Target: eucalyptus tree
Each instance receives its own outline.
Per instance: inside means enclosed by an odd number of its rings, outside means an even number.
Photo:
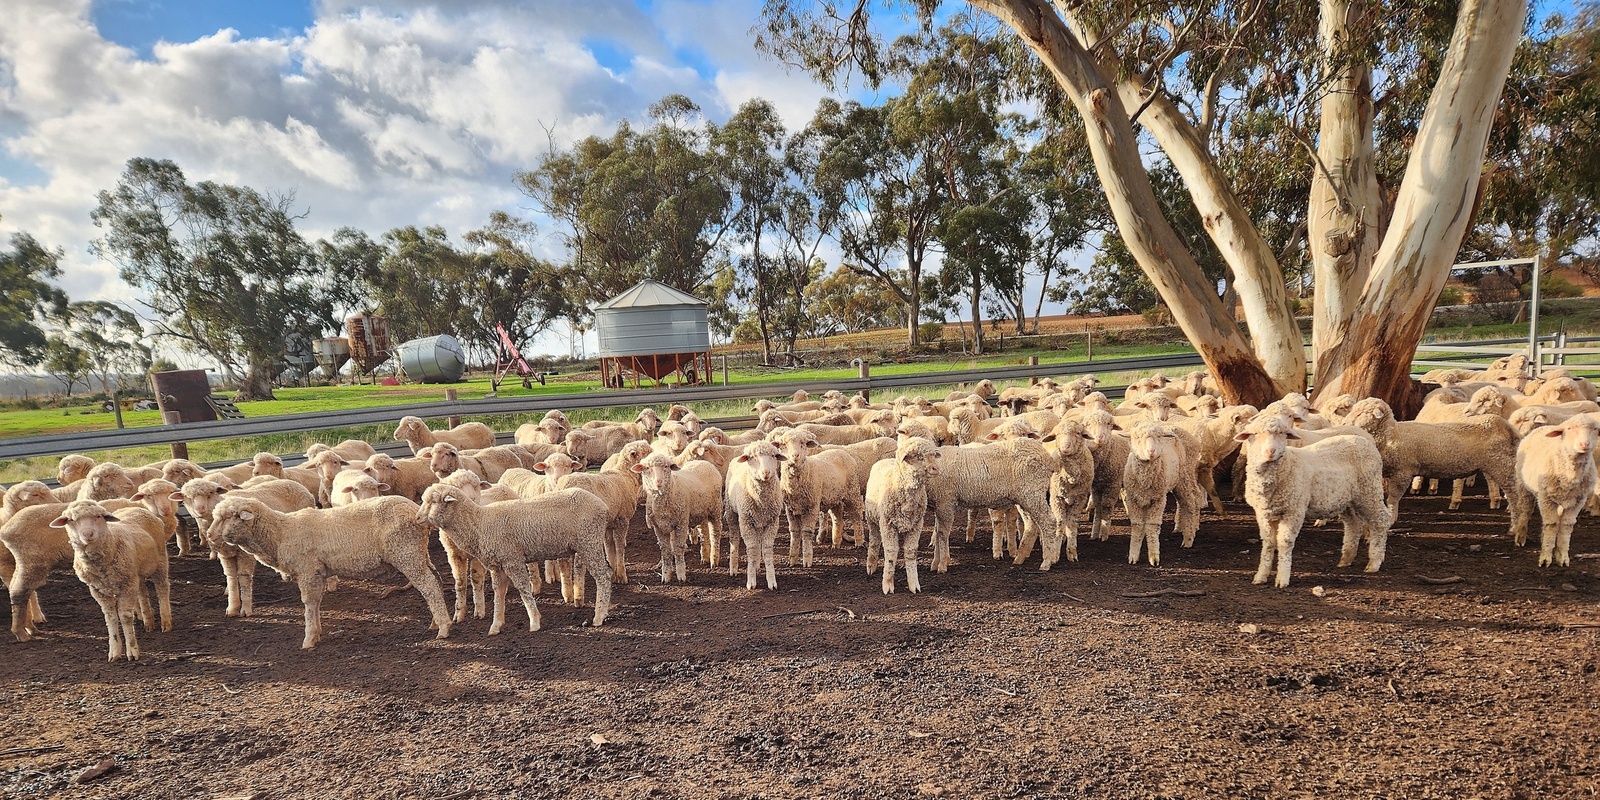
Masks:
[[[1315,116],[1315,136],[1300,134],[1306,154],[1303,168],[1313,176],[1306,217],[1316,292],[1313,346],[1319,392],[1369,394],[1409,407],[1418,400],[1408,377],[1412,355],[1470,221],[1489,130],[1526,14],[1525,0],[1433,0],[1383,7],[1368,0],[1323,0],[1318,8],[1253,0],[1068,4],[1036,0],[970,0],[965,4],[993,15],[1032,53],[1033,84],[1057,91],[1076,109],[1119,234],[1231,401],[1260,403],[1306,385],[1301,336],[1291,314],[1284,270],[1217,152],[1231,141],[1225,132],[1240,113],[1270,105],[1304,129]],[[886,76],[886,49],[872,27],[873,5],[861,0],[767,0],[759,46],[832,82],[857,69],[871,82]],[[1237,287],[1248,339],[1157,200],[1142,143],[1153,142],[1180,177]],[[1380,178],[1374,119],[1387,92],[1427,89],[1403,158],[1403,169]],[[940,5],[936,0],[906,2],[929,20]],[[1395,152],[1401,141],[1381,142]]]
[[[47,335],[41,323],[48,316],[63,313],[68,302],[65,293],[51,282],[62,274],[59,265],[61,251],[48,249],[27,233],[16,233],[11,236],[9,249],[0,250],[0,362],[23,367],[37,366],[46,356]]]

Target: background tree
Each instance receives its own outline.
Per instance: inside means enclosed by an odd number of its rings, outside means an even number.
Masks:
[[[501,324],[520,351],[556,319],[571,316],[568,299],[553,288],[559,285],[560,273],[556,266],[531,254],[537,231],[533,224],[498,211],[492,213],[487,226],[464,234],[464,241],[476,251],[466,280],[465,291],[469,305],[463,309],[460,331],[493,354],[500,350],[496,324]]]
[[[813,337],[821,337],[842,333],[856,333],[875,328],[905,325],[905,308],[898,295],[891,291],[885,284],[846,266],[841,266],[810,284],[805,290],[808,319],[812,322],[807,334]]]
[[[1064,98],[1076,109],[1121,237],[1231,400],[1260,403],[1306,384],[1301,337],[1290,312],[1284,269],[1216,152],[1230,137],[1214,135],[1252,107],[1318,108],[1320,129],[1304,163],[1315,179],[1306,216],[1314,257],[1319,335],[1314,336],[1319,391],[1376,395],[1406,410],[1419,400],[1409,380],[1410,359],[1467,227],[1493,112],[1519,37],[1526,6],[1522,0],[1466,0],[1457,6],[1425,2],[1396,11],[1343,0],[1326,0],[1314,16],[1306,5],[1258,2],[1054,4],[1041,0],[970,0],[969,5],[995,15],[1035,57],[1032,78],[1017,81]],[[760,46],[831,81],[855,67],[871,81],[881,79],[883,58],[866,3],[767,1]],[[1404,174],[1388,203],[1377,185],[1374,76],[1414,83],[1425,71],[1403,68],[1412,53],[1430,50],[1442,55],[1407,147]],[[1163,211],[1151,183],[1143,142],[1153,142],[1182,179],[1239,291],[1248,339]],[[910,2],[928,20],[937,2]]]
[[[81,383],[87,387],[88,376],[92,367],[88,354],[60,333],[53,333],[48,336],[41,365],[47,373],[62,383],[65,395],[70,398],[74,387]]]
[[[332,305],[315,251],[296,231],[292,196],[263,194],[249,188],[207,182],[189,184],[180,168],[171,161],[131,158],[116,188],[98,194],[98,205],[90,217],[105,233],[91,245],[94,253],[118,264],[124,280],[143,291],[143,301],[155,315],[156,334],[178,340],[186,349],[211,356],[230,376],[240,380],[238,400],[271,399],[273,379],[291,332],[313,339],[335,325]]]
[[[782,300],[790,295],[782,284],[784,276],[780,263],[768,255],[763,237],[774,225],[780,212],[775,200],[784,179],[782,148],[786,132],[774,106],[766,100],[756,99],[744,103],[711,137],[712,149],[720,164],[730,202],[728,212],[737,247],[733,261],[742,279],[735,289],[736,295],[750,304],[759,333],[765,364],[772,361],[771,340]]]
[[[46,355],[47,335],[41,323],[48,315],[64,313],[67,302],[66,294],[48,281],[59,278],[61,251],[47,249],[26,233],[12,234],[9,249],[0,250],[0,362],[22,367],[38,366]]]
[[[119,396],[129,380],[142,381],[152,362],[152,350],[143,342],[144,330],[137,317],[133,312],[106,301],[71,302],[61,319],[62,329],[58,335],[70,345],[83,353],[87,361],[87,372],[84,380],[88,389],[94,390],[94,380],[98,380],[100,389],[108,395],[118,427],[123,427]]]

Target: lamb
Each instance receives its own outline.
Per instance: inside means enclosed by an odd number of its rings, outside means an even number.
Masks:
[[[976,397],[985,402],[996,394],[996,387],[992,381],[985,379],[977,382],[970,391],[952,391],[946,395],[945,401],[950,402],[961,400],[971,397]]]
[[[1048,562],[1051,553],[1059,554],[1060,541],[1050,503],[1049,491],[1052,478],[1061,465],[1037,439],[1017,438],[977,447],[941,447],[939,473],[926,481],[927,498],[935,516],[933,571],[940,573],[946,572],[950,563],[949,543],[958,508],[1010,510],[1014,505],[1022,512],[1024,541],[1032,541],[1042,537]],[[995,559],[1003,558],[1007,549],[1002,530],[997,529],[993,537],[992,554]],[[1022,547],[1012,546],[1019,565],[1026,554]]]
[[[363,471],[345,470],[338,473],[335,477],[330,491],[331,507],[341,506],[380,496],[389,489],[388,485],[380,482]]]
[[[550,411],[539,423],[526,423],[518,427],[514,435],[514,443],[525,446],[540,444],[561,445],[572,428],[564,416],[551,416],[560,412]]]
[[[161,478],[181,487],[190,480],[198,479],[206,476],[206,471],[198,465],[185,459],[171,459],[162,470]]]
[[[0,527],[0,541],[9,557],[1,566],[8,570],[7,579],[12,607],[12,632],[17,641],[29,641],[37,631],[36,624],[46,621],[38,603],[37,590],[45,584],[51,571],[72,562],[74,555],[66,531],[50,525],[69,505],[60,503],[46,503],[20,509]],[[106,500],[100,505],[114,513],[121,521],[140,528],[160,549],[165,547],[165,526],[154,514],[129,499]]]
[[[486,613],[485,588],[489,570],[482,561],[470,555],[449,538],[440,536],[451,571],[455,600],[453,622],[465,622],[467,610],[467,598],[470,591],[476,618],[483,619]],[[479,506],[506,500],[520,499],[518,493],[510,487],[494,485],[484,481],[475,473],[462,469],[443,478],[434,486],[447,485],[455,488]],[[534,588],[535,594],[541,587],[535,583]]]
[[[628,429],[621,427],[608,427],[596,429],[576,429],[566,435],[564,449],[569,456],[589,464],[600,464],[621,450],[627,443],[641,440]]]
[[[1539,566],[1570,566],[1570,539],[1577,515],[1595,493],[1597,474],[1594,457],[1600,426],[1591,416],[1576,416],[1558,426],[1536,431],[1523,438],[1516,448],[1516,478],[1513,495],[1517,498],[1512,508],[1531,509],[1536,503],[1542,520]],[[1525,544],[1531,511],[1519,515],[1514,514],[1511,531],[1518,546]]]
[[[323,475],[318,469],[309,468],[284,467],[281,457],[271,453],[263,452],[256,454],[252,460],[252,476],[267,476],[295,481],[319,496],[319,500],[326,502],[324,497]],[[325,452],[343,455],[330,448]],[[348,464],[342,460],[341,464]]]
[[[668,421],[663,423],[657,433],[657,437],[654,446],[673,456],[679,456],[694,438],[683,424],[673,421]]]
[[[883,573],[881,584],[884,595],[893,593],[895,568],[903,559],[909,592],[920,593],[917,560],[924,520],[929,504],[929,480],[939,477],[941,470],[940,461],[949,448],[941,449],[927,439],[912,438],[898,445],[894,458],[878,462],[873,467],[865,491],[865,520],[868,536],[867,573],[871,575],[876,570],[881,553]]]
[[[1077,561],[1077,541],[1080,515],[1091,499],[1094,476],[1094,458],[1089,448],[1089,435],[1078,421],[1063,420],[1041,440],[1060,466],[1051,477],[1050,496],[1052,513],[1058,533],[1053,539],[1047,539],[1040,570],[1047,570],[1060,556],[1060,539],[1065,536],[1067,561]],[[1016,552],[1019,560],[1025,560],[1031,552],[1033,539],[1026,537]]]
[[[1390,407],[1379,398],[1368,398],[1356,403],[1347,420],[1372,435],[1383,458],[1384,478],[1388,481],[1387,500],[1393,518],[1398,518],[1398,502],[1417,475],[1447,479],[1464,478],[1481,471],[1488,480],[1501,487],[1513,487],[1517,435],[1507,421],[1499,416],[1481,415],[1450,423],[1396,422]],[[1531,511],[1508,497],[1514,521]]]
[[[675,572],[678,582],[686,581],[686,552],[690,529],[700,529],[704,561],[715,564],[718,559],[716,525],[721,523],[723,514],[723,481],[721,473],[711,464],[703,461],[694,461],[681,465],[665,453],[655,452],[630,468],[640,475],[645,502],[645,522],[656,536],[661,552],[660,572],[663,583],[670,583]]]
[[[6,489],[3,504],[0,508],[0,524],[2,524],[17,512],[25,508],[54,502],[54,497],[49,487],[39,481],[30,480],[19,482]]]
[[[747,444],[719,444],[706,440],[700,440],[690,444],[679,457],[679,463],[684,464],[696,460],[706,461],[716,467],[722,475],[727,476],[729,464],[742,453]]]
[[[1198,443],[1188,433],[1168,424],[1146,421],[1136,425],[1130,434],[1130,452],[1124,468],[1123,497],[1131,528],[1129,564],[1137,564],[1142,545],[1148,544],[1148,560],[1153,567],[1160,564],[1159,533],[1167,495],[1175,492],[1178,500],[1176,529],[1182,536],[1182,547],[1191,547],[1199,525],[1199,512],[1205,496],[1197,481]]]
[[[640,411],[633,422],[623,423],[600,420],[592,421],[584,424],[581,429],[592,433],[609,429],[618,429],[626,433],[626,437],[623,441],[649,440],[653,437],[663,421],[652,408],[645,408]]]
[[[225,498],[215,507],[211,534],[215,540],[236,547],[298,583],[305,608],[305,633],[301,649],[313,648],[322,638],[321,602],[329,577],[377,577],[396,569],[424,596],[440,639],[448,638],[451,624],[440,585],[428,556],[429,526],[418,519],[417,505],[402,497],[385,497],[332,509],[307,509],[284,514],[255,498],[238,496]]]
[[[415,502],[419,501],[422,493],[427,487],[437,482],[437,477],[430,468],[427,460],[413,457],[396,460],[385,454],[379,453],[367,459],[361,470],[389,488],[387,493],[413,500]]]
[[[1287,440],[1301,436],[1285,418],[1273,415],[1235,436],[1236,441],[1245,442],[1249,457],[1246,475],[1246,501],[1255,509],[1262,547],[1254,584],[1265,584],[1276,565],[1275,587],[1284,589],[1290,582],[1293,548],[1305,519],[1340,518],[1344,524],[1344,536],[1339,567],[1352,564],[1361,538],[1368,539],[1367,573],[1378,571],[1384,559],[1391,514],[1385,500],[1382,477],[1382,458],[1372,439],[1357,435],[1334,436],[1299,448],[1288,447]]]
[[[257,561],[249,554],[213,535],[211,531],[216,507],[227,493],[254,499],[280,512],[291,512],[315,507],[315,498],[298,483],[280,480],[247,488],[229,489],[207,479],[199,478],[185,483],[179,491],[169,496],[173,500],[183,502],[197,522],[201,536],[213,549],[224,571],[227,602],[225,616],[253,616],[253,582]]]
[[[429,467],[437,478],[441,479],[459,470],[465,469],[474,473],[484,480],[498,479],[505,469],[495,470],[479,461],[476,457],[463,454],[451,443],[441,443],[426,449]]]
[[[1104,542],[1109,536],[1114,505],[1121,495],[1125,465],[1129,457],[1131,441],[1116,429],[1111,413],[1095,410],[1082,418],[1090,452],[1094,461],[1094,479],[1091,489],[1091,506],[1093,511],[1090,532],[1094,539]]]
[[[529,562],[573,558],[596,582],[594,626],[603,625],[609,612],[612,590],[612,575],[608,561],[606,528],[609,511],[604,501],[581,489],[562,489],[530,500],[510,500],[485,506],[479,504],[457,485],[439,484],[428,488],[416,513],[417,523],[439,527],[442,540],[493,571],[495,591],[494,615],[488,635],[498,635],[504,627],[507,584],[516,586],[528,614],[530,631],[540,630],[541,621]]]
[[[772,442],[787,459],[780,466],[780,479],[790,534],[790,563],[794,564],[798,556],[800,566],[809,567],[813,564],[815,543],[821,540],[821,524],[824,514],[831,518],[833,547],[842,547],[845,523],[861,519],[864,484],[859,475],[860,462],[850,453],[839,451],[820,451],[820,444],[815,436],[803,430],[794,430]]]
[[[605,501],[610,511],[608,530],[608,550],[615,582],[627,584],[626,553],[630,523],[639,505],[640,484],[638,475],[630,471],[634,461],[620,462],[612,470],[603,468],[598,474],[576,473],[563,476],[555,485],[556,489],[576,488],[588,490]],[[568,437],[576,436],[583,431],[575,430]],[[647,445],[644,452],[649,452]]]
[[[393,438],[397,441],[406,441],[414,454],[423,449],[442,442],[450,443],[459,449],[469,450],[494,446],[494,433],[488,426],[477,422],[467,422],[447,430],[430,430],[421,418],[414,416],[405,416],[400,421]]]
[[[514,468],[529,468],[540,460],[533,452],[519,445],[512,444],[472,450],[459,450],[458,454],[463,457],[470,457],[476,460],[483,470],[482,477],[488,481],[496,481],[506,470]],[[557,452],[557,448],[551,447],[544,452]],[[443,445],[434,447],[436,455]]]
[[[1213,419],[1181,419],[1174,422],[1176,426],[1190,433],[1198,443],[1197,462],[1197,478],[1201,487],[1209,497],[1214,510],[1219,514],[1224,513],[1222,501],[1215,484],[1215,468],[1238,448],[1236,437],[1258,413],[1255,407],[1248,405],[1239,405],[1226,407]]]
[[[74,552],[73,567],[79,579],[85,583],[104,614],[109,640],[108,661],[137,660],[140,655],[134,620],[137,613],[149,630],[153,627],[148,597],[144,594],[143,583],[150,582],[159,601],[161,631],[170,631],[172,627],[167,555],[164,547],[149,536],[145,529],[114,516],[96,501],[80,500],[72,503],[49,525],[67,530],[67,538]]]
[[[180,557],[192,552],[188,536],[180,528],[177,516],[178,503],[170,497],[180,489],[167,480],[156,478],[141,484],[131,499],[141,504],[162,523],[162,534],[161,542],[163,549],[167,541],[176,538]]]
[[[341,472],[358,469],[351,462],[337,452],[330,449],[319,453],[309,459],[306,463],[304,469],[316,473],[318,480],[315,488],[307,486],[313,493],[319,506],[326,507],[333,505],[332,491],[335,479]],[[390,459],[385,455],[376,455],[372,458]],[[380,477],[378,482],[389,482]]]
[[[783,509],[780,467],[787,459],[771,442],[759,441],[748,444],[729,466],[725,484],[723,530],[729,534],[729,575],[735,574],[740,541],[747,547],[747,589],[755,590],[758,563],[765,565],[767,589],[777,589],[774,544]]]

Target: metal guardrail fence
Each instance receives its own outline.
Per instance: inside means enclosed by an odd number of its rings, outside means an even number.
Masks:
[[[832,389],[848,393],[956,383],[969,383],[984,379],[997,381],[1046,376],[1067,376],[1102,372],[1153,371],[1203,365],[1199,354],[1187,353],[1091,361],[998,367],[875,377],[679,389],[601,392],[433,402],[165,426],[74,433],[0,441],[0,460],[120,449],[136,447],[394,423],[407,414],[430,419],[535,413],[551,408],[594,409],[781,397],[800,389],[816,392]]]

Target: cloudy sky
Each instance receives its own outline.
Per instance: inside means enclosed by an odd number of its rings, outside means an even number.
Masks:
[[[483,224],[492,209],[526,212],[527,201],[510,185],[512,172],[532,166],[552,138],[558,147],[588,135],[609,133],[622,118],[641,120],[650,104],[668,92],[683,92],[719,120],[752,96],[770,98],[791,125],[803,124],[824,92],[818,86],[755,53],[749,32],[759,15],[760,0],[453,0],[444,4],[411,0],[4,0],[5,24],[0,26],[0,238],[20,229],[66,251],[64,287],[72,298],[133,299],[111,266],[88,255],[95,192],[113,187],[129,157],[172,158],[192,181],[213,180],[293,193],[308,214],[302,232],[315,239],[347,224],[378,233],[406,223],[443,224],[454,236]]]

